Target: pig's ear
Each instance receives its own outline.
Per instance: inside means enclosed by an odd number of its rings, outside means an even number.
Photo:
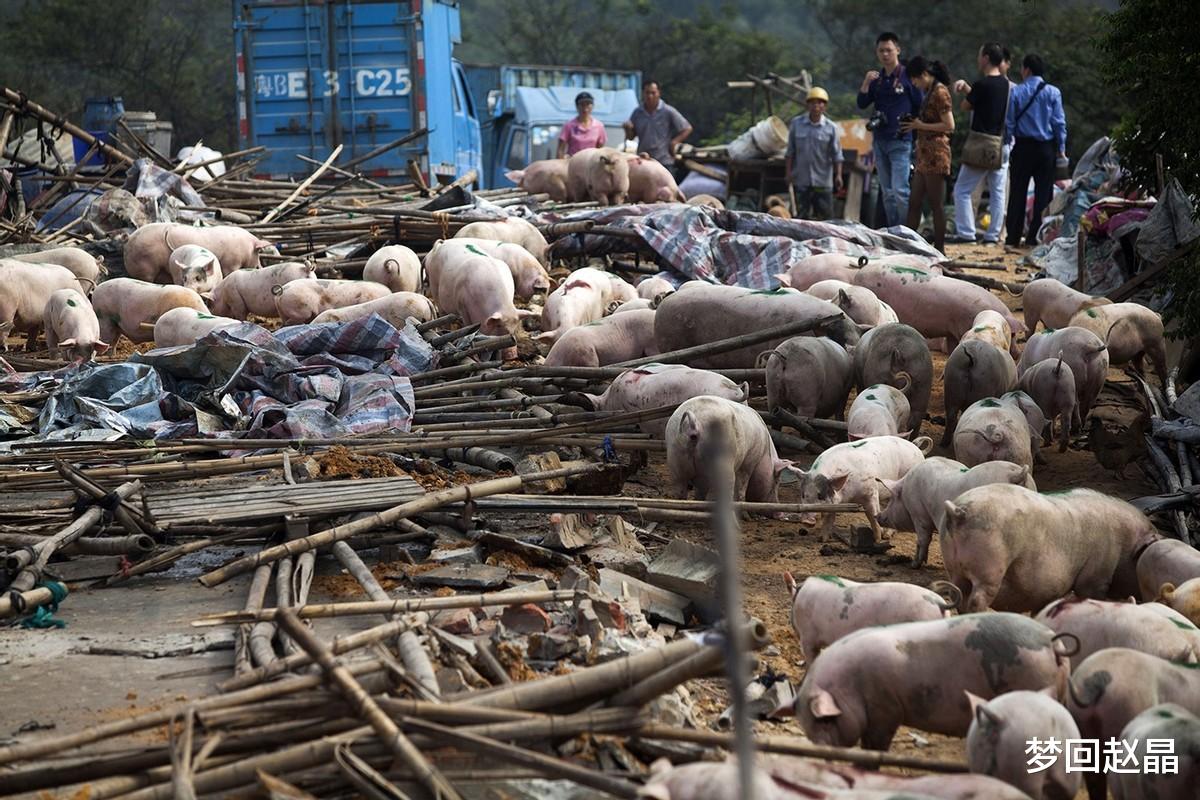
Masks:
[[[1013,485],[1024,485],[1028,479],[1030,470],[1028,465],[1022,465],[1017,479],[1013,481]]]
[[[793,469],[793,462],[785,459],[776,459],[773,464],[773,472],[777,478],[784,470]]]
[[[843,489],[850,476],[849,472],[832,477],[829,478],[829,487],[835,492],[841,492]]]
[[[961,522],[965,520],[966,516],[966,510],[957,506],[951,501],[945,501],[943,506],[945,513],[945,519],[957,522]]]
[[[833,695],[823,689],[818,688],[809,701],[809,709],[811,714],[818,719],[823,719],[836,717],[841,715],[842,711]]]
[[[913,432],[911,429],[907,431],[900,432],[896,435],[902,438],[909,439]],[[1024,480],[1022,479],[1021,483],[1024,483]]]
[[[791,573],[785,570],[784,575],[784,580],[790,596],[794,597],[798,589],[798,585]]]
[[[97,341],[95,347],[94,352],[98,354],[102,354],[106,352],[111,346],[110,344],[102,341]]]
[[[73,346],[77,343],[75,338],[71,338],[62,340],[58,343],[60,347],[66,347]]]
[[[779,283],[781,287],[792,288],[792,283],[788,273],[773,274],[773,276]]]
[[[210,275],[215,274],[218,268],[217,261],[215,257],[207,262],[204,268],[206,272]]]
[[[746,381],[740,384],[741,396],[740,402],[748,405],[750,400],[750,385],[748,381]]]
[[[1173,583],[1167,582],[1161,585],[1158,592],[1158,596],[1155,602],[1169,602],[1173,597],[1176,590],[1176,586]]]
[[[855,441],[864,438],[862,434],[848,432],[847,436],[849,441]]]
[[[994,712],[989,711],[986,707],[987,700],[968,691],[965,691],[972,713],[975,718],[981,725],[987,723],[997,726],[1001,724],[1001,720],[996,716]]]
[[[846,294],[845,290],[839,288],[837,296],[834,302],[835,304],[844,309],[852,304],[851,298]]]

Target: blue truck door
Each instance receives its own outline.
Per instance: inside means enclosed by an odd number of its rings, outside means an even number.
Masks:
[[[484,185],[485,178],[482,167],[481,129],[472,96],[461,64],[456,59],[452,63],[453,75],[455,147],[456,151],[456,165],[459,177],[472,169],[476,170],[478,186]]]

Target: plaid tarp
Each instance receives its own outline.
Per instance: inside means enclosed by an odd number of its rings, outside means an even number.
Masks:
[[[159,167],[146,158],[137,159],[128,169],[123,188],[140,198],[156,198],[166,195],[174,196],[188,206],[201,207],[206,205],[201,196],[179,175]]]
[[[910,229],[900,226],[878,231],[858,223],[785,220],[761,213],[732,211],[684,204],[651,204],[588,210],[565,215],[542,214],[540,222],[567,222],[592,220],[601,225],[633,230],[657,256],[657,262],[671,273],[662,276],[674,282],[693,279],[757,289],[778,287],[774,274],[785,272],[801,259],[820,253],[841,253],[855,257],[879,258],[902,253],[925,259],[930,266],[945,257]],[[624,242],[613,237],[578,234],[567,237],[554,247],[556,256],[605,253],[605,239],[613,252],[619,252]]]
[[[211,332],[190,346],[154,350],[119,364],[90,364],[49,373],[14,373],[0,376],[0,387],[12,390],[57,385],[34,425],[8,424],[10,434],[26,430],[39,438],[96,438],[99,429],[158,440],[200,435],[228,438],[319,438],[409,429],[416,402],[408,376],[434,367],[436,355],[411,324],[400,331],[375,314],[351,322],[292,326],[273,333],[249,322]]]

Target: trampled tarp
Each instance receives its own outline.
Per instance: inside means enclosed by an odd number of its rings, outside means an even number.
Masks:
[[[376,314],[352,322],[290,326],[273,333],[250,322],[214,331],[192,345],[150,351],[118,364],[91,364],[45,373],[12,373],[0,379],[4,391],[53,390],[35,421],[18,409],[0,409],[0,427],[11,433],[25,431],[41,439],[111,438],[113,433],[143,438],[170,439],[192,436],[271,438],[318,438],[387,431],[408,431],[416,404],[409,376],[433,367],[436,353],[411,325],[400,331]]]
[[[676,273],[675,279],[693,279],[757,289],[770,289],[779,285],[773,275],[784,272],[803,258],[821,253],[840,253],[855,257],[879,258],[900,253],[926,258],[931,265],[945,257],[911,229],[899,226],[877,231],[861,224],[843,221],[823,222],[781,219],[762,213],[733,211],[681,204],[650,204],[581,211],[567,215],[541,214],[542,222],[566,222],[593,220],[598,224],[631,230],[657,254],[659,264]],[[555,255],[569,256],[582,251],[596,253],[595,235],[575,234],[556,247]],[[622,242],[610,237],[616,253]]]

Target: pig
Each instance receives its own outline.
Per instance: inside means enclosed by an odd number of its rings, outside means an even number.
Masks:
[[[362,276],[363,280],[375,282],[386,286],[393,292],[419,292],[421,285],[421,263],[416,253],[409,247],[402,245],[389,245],[382,247],[370,256],[364,266]]]
[[[868,262],[865,257],[857,259],[851,256],[835,253],[828,253],[809,256],[792,265],[786,273],[775,274],[774,277],[782,287],[806,290],[816,283],[831,279],[853,284],[859,267],[863,266]]]
[[[875,384],[858,393],[847,415],[847,438],[852,441],[877,436],[899,436],[907,438],[912,432],[908,428],[910,412],[909,402],[901,390],[885,384]]]
[[[1011,355],[1014,359],[1019,356],[1015,338],[1007,321],[1003,316],[994,310],[986,309],[977,314],[970,329],[962,335],[960,341],[975,340],[983,341]]]
[[[221,281],[212,292],[212,309],[214,314],[245,320],[252,314],[262,317],[274,317],[278,314],[272,287],[285,285],[293,281],[315,278],[315,268],[311,263],[295,262],[285,262],[253,270],[238,270]]]
[[[1120,734],[1119,739],[1130,744],[1140,768],[1127,772],[1113,772],[1111,791],[1115,800],[1194,800],[1200,781],[1200,716],[1177,704],[1163,703],[1147,709],[1130,721]],[[1150,753],[1148,740],[1172,741],[1171,751],[1178,759],[1174,769],[1155,772],[1146,767]]]
[[[93,294],[92,303],[99,321],[101,339],[115,346],[122,334],[135,343],[150,341],[154,338],[153,324],[170,309],[182,307],[207,314],[209,310],[198,293],[185,287],[172,285],[162,285],[130,278],[120,278],[104,281]]]
[[[284,325],[306,324],[310,322],[323,311],[362,303],[388,296],[392,292],[385,286],[374,282],[359,280],[341,280],[311,278],[291,281],[271,288],[275,298],[276,310]]]
[[[843,347],[854,345],[859,341],[859,329],[836,305],[793,290],[756,291],[743,288],[694,281],[686,284],[660,302],[655,319],[655,333],[660,352],[669,352],[803,320],[833,319],[804,335],[828,337]],[[692,360],[691,366],[716,369],[753,368],[760,352],[777,347],[785,338],[774,340]]]
[[[1068,677],[1068,661],[1051,630],[1030,618],[1010,613],[986,613],[863,629],[831,644],[810,665],[795,698],[793,709],[806,735],[815,744],[848,747],[861,742],[866,749],[887,751],[899,726],[906,725],[926,731],[959,737],[967,735],[972,717],[967,692],[989,700],[1008,691],[1053,689],[1060,698]]]
[[[1069,327],[1055,330],[1045,330],[1028,337],[1018,364],[1018,377],[1022,377],[1026,371],[1045,359],[1061,357],[1070,368],[1075,381],[1077,407],[1073,415],[1080,423],[1089,413],[1105,382],[1110,361],[1105,342],[1098,336],[1085,328]]]
[[[1136,571],[1139,590],[1141,599],[1146,602],[1158,600],[1163,586],[1168,583],[1178,586],[1195,578],[1200,578],[1200,552],[1190,545],[1175,539],[1164,539],[1151,544],[1138,555]]]
[[[520,244],[463,237],[447,240],[439,240],[434,245],[425,261],[430,293],[436,296],[441,266],[447,259],[460,258],[470,255],[487,255],[505,262],[512,273],[516,297],[528,299],[539,293],[548,292],[551,284],[549,276],[538,260]]]
[[[1148,356],[1164,388],[1167,380],[1167,366],[1163,323],[1160,315],[1147,307],[1133,301],[1092,307],[1078,312],[1070,320],[1069,326],[1085,328],[1103,339],[1107,347],[1110,364],[1115,366],[1131,362],[1139,374],[1144,374],[1143,359]]]
[[[312,320],[314,324],[352,321],[376,313],[398,329],[403,329],[409,316],[415,318],[420,322],[428,322],[437,315],[433,303],[424,295],[413,292],[394,292],[380,298],[362,303],[323,311]]]
[[[507,217],[499,220],[471,222],[459,229],[454,238],[471,238],[505,242],[521,245],[544,266],[548,264],[546,253],[548,244],[538,228],[526,220],[519,217]]]
[[[1078,772],[1068,772],[1065,759],[1059,757],[1048,769],[1032,771],[1028,746],[1030,740],[1044,741],[1052,739],[1062,743],[1069,739],[1080,739],[1078,727],[1066,708],[1059,703],[1052,690],[1044,689],[1040,691],[1023,690],[1005,693],[989,701],[972,694],[968,696],[974,716],[967,734],[967,758],[971,772],[995,777],[1020,790],[1035,800],[1072,800],[1080,788],[1081,780]]]
[[[189,244],[177,248],[171,252],[168,261],[168,269],[173,283],[191,289],[207,299],[222,279],[223,275],[217,256],[209,250],[199,245]]]
[[[220,263],[223,276],[228,277],[234,270],[259,268],[261,252],[278,253],[270,243],[241,228],[234,226],[195,227],[176,223],[150,223],[139,228],[131,234],[124,244],[124,265],[129,277],[146,281],[170,284],[172,279],[169,269],[169,256],[175,249],[187,244],[199,245],[213,252]]]
[[[953,439],[955,458],[970,467],[990,461],[1009,461],[1032,469],[1034,462],[1033,442],[1040,442],[1041,430],[1032,430],[1020,404],[1013,399],[987,397],[974,403],[964,411],[954,430]]]
[[[951,501],[946,501],[939,535],[942,557],[952,582],[964,593],[966,611],[1000,610],[1032,613],[1070,592],[1085,598],[1126,598],[1136,591],[1135,554],[1148,543],[1160,538],[1153,525],[1136,508],[1121,500],[1091,490],[1077,489],[1052,495],[1039,494],[1024,487],[1010,484],[991,484],[970,489]]]
[[[714,444],[721,447],[722,463],[716,469],[732,481],[735,501],[777,502],[777,490],[782,470],[791,466],[791,462],[779,459],[767,427],[758,413],[746,405],[720,397],[698,396],[683,402],[669,418],[666,429],[667,464],[673,498],[687,499],[689,483],[693,488],[697,500],[706,500],[711,487],[709,483]]]
[[[187,307],[177,307],[164,312],[154,324],[153,337],[156,348],[173,347],[192,344],[211,331],[242,324],[240,320],[212,315],[206,312]]]
[[[1004,461],[991,461],[969,468],[957,461],[940,457],[929,457],[909,471],[904,477],[898,480],[883,480],[882,484],[890,495],[890,501],[878,518],[882,525],[898,530],[913,531],[917,534],[916,554],[910,566],[918,569],[926,562],[933,531],[942,528],[945,502],[954,499],[968,490],[982,485],[1001,483],[1023,486],[1034,491],[1038,490],[1028,467]]]
[[[701,193],[693,196],[687,199],[687,204],[692,205],[705,206],[721,210],[725,210],[725,204],[718,198],[710,194],[705,194]]]
[[[815,297],[832,302],[840,308],[855,322],[861,326],[869,328],[883,324],[899,322],[894,311],[881,301],[868,289],[837,280],[827,279],[814,284],[804,291]]]
[[[1059,453],[1067,450],[1072,422],[1081,423],[1077,416],[1079,412],[1075,378],[1070,366],[1064,362],[1062,350],[1056,359],[1045,359],[1035,364],[1022,374],[1017,386],[1035,401],[1048,421],[1048,428],[1044,436],[1044,443],[1049,444],[1054,434],[1055,421],[1059,420]]]
[[[1162,703],[1175,703],[1193,713],[1200,713],[1200,670],[1191,665],[1177,664],[1153,655],[1126,648],[1109,648],[1093,654],[1075,667],[1068,685],[1067,707],[1078,726],[1082,738],[1106,742],[1111,738],[1121,739],[1122,733],[1140,714]],[[1107,778],[1106,773],[1085,773],[1085,782],[1091,800],[1102,800],[1107,797]],[[1182,767],[1184,754],[1177,752]],[[1189,787],[1194,793],[1195,783]]]
[[[542,332],[537,338],[542,341],[554,342],[569,329],[600,319],[610,309],[638,297],[635,288],[619,277],[595,268],[583,268],[572,273],[546,298],[541,317]]]
[[[1049,330],[1064,328],[1068,326],[1072,317],[1080,311],[1102,305],[1111,304],[1112,300],[1102,297],[1096,297],[1077,291],[1054,278],[1043,278],[1028,282],[1022,293],[1023,315],[1028,334],[1032,337],[1040,321]]]
[[[654,311],[646,309],[617,314],[568,330],[556,340],[545,359],[546,366],[603,366],[659,354],[654,337]]]
[[[928,339],[946,338],[952,346],[974,326],[974,320],[982,310],[996,311],[1009,325],[1013,333],[1024,333],[1025,327],[999,299],[988,290],[961,280],[932,273],[921,268],[884,263],[872,263],[857,272],[852,283],[869,289],[881,300],[893,308],[900,321],[916,328]]]
[[[803,417],[827,417],[844,418],[845,408],[853,377],[852,360],[841,345],[825,337],[796,336],[781,343],[773,350],[765,352],[767,405],[771,411],[781,408],[791,410]]]
[[[26,350],[32,350],[44,323],[46,307],[53,292],[63,289],[74,289],[88,295],[92,287],[65,267],[46,263],[30,263],[8,259],[0,259],[0,349],[7,351],[6,335],[10,330],[26,332]]]
[[[642,279],[636,286],[638,297],[653,301],[664,295],[672,293],[676,290],[675,286],[669,281],[660,277],[653,276]]]
[[[612,314],[624,313],[632,311],[649,310],[653,310],[653,306],[652,301],[640,297],[635,299],[626,301],[621,304],[611,311]]]
[[[932,388],[933,372],[932,356],[924,337],[913,327],[898,323],[891,323],[874,328],[864,334],[853,352],[856,386],[861,391],[872,385],[884,384],[899,388],[908,398],[913,435],[917,435],[926,416]]]
[[[1016,364],[1008,352],[979,339],[967,339],[959,342],[946,362],[943,375],[946,421],[941,446],[948,446],[955,433],[956,422],[963,409],[985,398],[997,397],[1011,390],[1017,383]]]
[[[663,759],[651,766],[651,775],[645,784],[637,789],[636,797],[642,800],[735,800],[739,794],[739,779],[736,763],[696,762],[675,766]],[[812,798],[811,794],[800,794],[778,784],[763,770],[755,768],[753,775],[753,791],[756,800],[799,800],[803,798]]]
[[[99,282],[101,277],[107,275],[107,271],[103,264],[103,258],[92,255],[86,251],[75,247],[62,247],[11,256],[11,258],[29,263],[48,263],[66,267],[82,282],[86,282],[87,288],[84,294],[89,294]]]
[[[634,203],[685,202],[686,198],[680,190],[674,177],[668,169],[653,158],[630,155],[625,155],[628,162],[628,188],[626,202]]]
[[[677,364],[650,364],[622,372],[601,395],[574,393],[567,395],[563,400],[596,411],[637,411],[679,405],[689,399],[703,395],[720,397],[734,402],[745,403],[749,398],[749,383],[739,384],[717,373]],[[639,426],[643,432],[662,438],[666,428],[666,419],[642,421]]]
[[[861,504],[877,542],[883,538],[877,519],[880,512],[879,479],[898,480],[923,461],[932,444],[928,437],[920,437],[915,443],[896,436],[881,436],[834,445],[819,455],[807,471],[797,469],[801,502],[806,504],[827,503],[856,503]],[[833,532],[835,513],[825,512],[819,532],[820,540],[827,540]],[[816,521],[816,513],[809,512],[801,516],[802,524],[813,525]]]
[[[467,258],[452,260],[442,269],[438,292],[434,298],[438,307],[445,313],[456,313],[465,325],[478,323],[480,332],[486,335],[497,336],[517,333],[522,315],[514,306],[514,285],[511,272],[504,262],[486,255],[472,255]]]
[[[1169,582],[1163,583],[1159,590],[1159,602],[1173,609],[1181,614],[1194,624],[1200,624],[1200,578],[1192,578],[1177,586]]]
[[[548,159],[533,161],[522,170],[511,170],[506,172],[505,176],[523,190],[531,194],[548,194],[551,200],[562,203],[568,200],[567,182],[568,176],[568,159]]]
[[[1033,617],[1058,633],[1069,633],[1079,640],[1078,652],[1071,655],[1074,663],[1080,663],[1093,653],[1111,647],[1128,647],[1179,663],[1200,663],[1200,632],[1185,616],[1163,604],[1106,601],[1073,597],[1053,601]]]
[[[611,147],[585,149],[574,154],[568,160],[568,170],[567,187],[569,199],[573,202],[594,201],[603,206],[620,205],[625,203],[630,191],[630,159]]]
[[[90,301],[75,288],[57,290],[51,293],[44,310],[44,327],[47,344],[52,356],[80,362],[90,361],[97,354],[103,354],[110,346],[100,339],[99,322]]]
[[[792,598],[791,624],[799,640],[804,658],[810,663],[830,644],[862,628],[942,618],[958,605],[958,589],[952,586],[954,602],[948,603],[935,591],[911,583],[889,582],[862,583],[831,575],[816,575],[808,577],[798,587],[790,573],[785,573],[785,581]]]
[[[1030,800],[1026,794],[1000,780],[985,775],[959,774],[938,774],[912,777],[874,771],[866,768],[817,759],[761,754],[758,760],[759,766],[784,786],[805,786],[805,798],[821,797],[814,790],[827,787],[831,793],[823,796],[844,800],[855,798],[875,800],[910,800],[927,797],[943,800]]]

